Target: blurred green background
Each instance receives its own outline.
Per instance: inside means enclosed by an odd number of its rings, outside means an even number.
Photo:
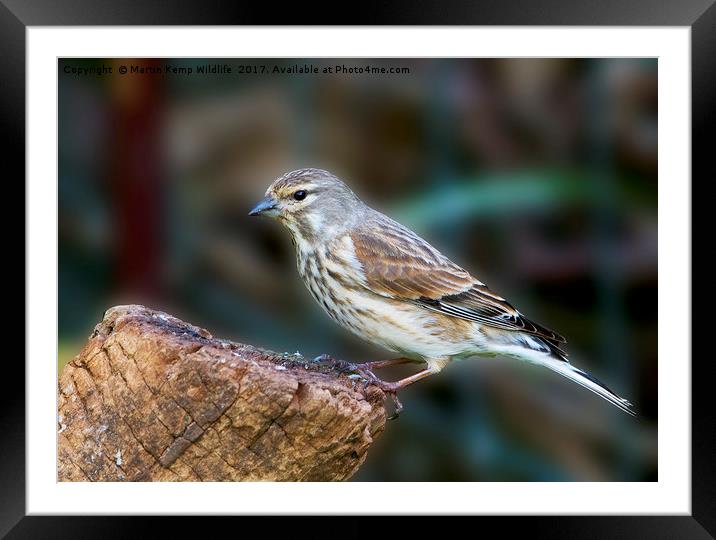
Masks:
[[[530,317],[568,337],[571,362],[590,371],[635,404],[640,415],[634,420],[590,393],[552,373],[511,360],[468,360],[403,391],[405,410],[374,445],[354,481],[655,481],[657,477],[657,60],[653,59],[276,59],[66,60],[59,62],[59,370],[77,353],[108,306],[136,302],[172,313],[225,338],[313,357],[325,353],[356,362],[390,358],[391,354],[357,340],[336,325],[314,303],[297,275],[290,238],[276,223],[247,217],[247,212],[277,175],[298,167],[322,167],[341,175],[364,200],[417,231]],[[306,62],[319,66],[409,67],[409,73],[337,75],[238,74],[236,66],[292,66]],[[167,63],[185,68],[215,62],[232,66],[234,73],[210,75],[117,74],[121,64],[163,68]],[[113,66],[114,74],[84,75],[65,73],[65,67],[96,67]],[[388,377],[408,374],[398,367]]]

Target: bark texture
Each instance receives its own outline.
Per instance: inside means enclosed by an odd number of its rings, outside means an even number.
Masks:
[[[365,459],[370,445],[385,427],[384,392],[352,373],[344,362],[318,362],[214,338],[208,332],[169,315],[140,306],[118,306],[107,311],[79,355],[62,372],[59,383],[58,440],[58,477],[60,481],[322,481],[345,480],[355,473]]]

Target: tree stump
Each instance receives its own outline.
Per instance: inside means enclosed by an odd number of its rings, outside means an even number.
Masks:
[[[63,369],[59,382],[58,442],[58,480],[63,481],[312,481],[345,480],[355,473],[366,458],[368,448],[385,427],[384,393],[348,369],[347,364],[339,361],[316,362],[297,355],[280,354],[215,338],[208,332],[162,312],[135,305],[115,307],[107,311],[79,355]]]

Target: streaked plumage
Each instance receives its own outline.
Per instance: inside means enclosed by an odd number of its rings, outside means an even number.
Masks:
[[[395,383],[375,382],[390,392],[440,370],[453,359],[484,355],[505,355],[544,366],[586,387],[625,411],[633,414],[630,403],[619,397],[598,381],[570,364],[562,347],[566,341],[561,335],[528,319],[504,299],[413,232],[360,201],[344,183],[329,172],[318,169],[302,169],[282,175],[268,188],[265,199],[250,213],[275,217],[290,231],[296,250],[298,271],[314,298],[334,320],[362,338],[396,352],[404,358],[427,363],[427,370]],[[367,367],[384,367],[389,361],[368,363]]]

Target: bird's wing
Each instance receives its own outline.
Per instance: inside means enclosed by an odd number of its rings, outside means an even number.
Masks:
[[[488,287],[443,255],[419,236],[394,221],[385,218],[376,223],[370,223],[353,230],[350,234],[357,261],[361,264],[364,275],[365,286],[375,293],[384,296],[410,301],[432,311],[506,330],[520,331],[542,336],[554,344],[567,342],[564,337],[527,319],[503,298],[491,291]]]

